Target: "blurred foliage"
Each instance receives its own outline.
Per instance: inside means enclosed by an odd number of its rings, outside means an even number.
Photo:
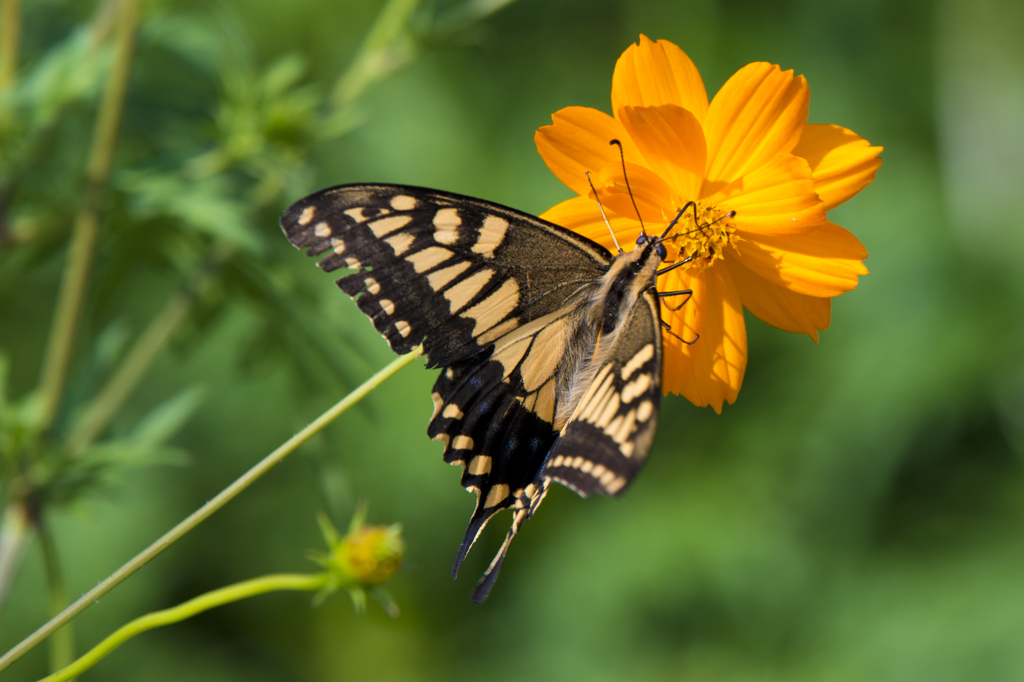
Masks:
[[[0,434],[5,480],[54,481],[48,515],[70,594],[82,593],[391,357],[364,317],[279,233],[275,218],[290,201],[322,186],[362,180],[420,184],[487,198],[536,213],[569,196],[536,155],[531,134],[563,105],[607,107],[613,62],[638,33],[674,41],[692,56],[713,93],[736,69],[753,60],[773,61],[809,77],[812,121],[837,122],[887,149],[876,183],[829,216],[866,243],[872,275],[834,303],[832,327],[817,345],[749,319],[750,361],[741,398],[720,417],[669,397],[649,464],[624,498],[582,500],[559,488],[520,535],[490,601],[478,608],[465,597],[505,534],[501,522],[488,529],[454,585],[448,570],[473,504],[425,434],[432,373],[407,369],[256,486],[74,621],[80,650],[137,615],[253,574],[298,568],[293,558],[317,542],[309,518],[324,508],[337,520],[350,516],[357,494],[405,526],[406,564],[388,585],[404,612],[396,621],[373,609],[361,620],[339,599],[311,612],[304,597],[283,595],[228,607],[134,641],[90,673],[97,679],[322,680],[516,678],[760,680],[1017,680],[1024,677],[1024,588],[1018,574],[1024,554],[1024,274],[1024,213],[1020,208],[1024,10],[1014,0],[939,0],[755,3],[744,0],[391,2],[392,33],[375,23],[383,3],[153,0],[146,2],[94,269],[62,410],[53,428],[38,438],[31,405],[73,216],[79,204],[97,99],[111,62],[111,2],[25,1],[17,81],[0,100],[0,343],[4,355]],[[171,299],[184,293],[190,305],[127,399],[89,448],[74,454],[63,446],[109,378]],[[6,650],[47,618],[45,572],[37,543],[31,545],[0,619],[0,649]],[[42,648],[4,673],[12,680],[38,678],[46,667]]]
[[[209,610],[246,599],[279,591],[317,591],[312,604],[318,605],[340,589],[345,589],[351,596],[355,610],[361,615],[365,613],[367,589],[393,619],[399,616],[399,610],[390,595],[381,585],[392,577],[402,562],[404,551],[400,524],[385,526],[365,525],[366,505],[362,504],[357,510],[345,536],[341,536],[327,517],[321,513],[318,519],[328,552],[310,551],[307,555],[326,570],[320,573],[281,573],[266,575],[225,586],[198,596],[176,606],[147,614],[127,623],[76,660],[44,678],[42,682],[65,682],[79,677],[128,640],[153,629],[176,624]]]

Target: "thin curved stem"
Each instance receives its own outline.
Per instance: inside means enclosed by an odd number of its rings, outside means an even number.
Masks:
[[[130,73],[139,18],[139,0],[124,0],[120,8],[120,22],[115,59],[99,109],[88,163],[86,196],[76,217],[68,260],[64,271],[40,380],[40,405],[44,426],[49,426],[57,412],[63,392],[98,235],[100,206],[111,168]]]
[[[365,382],[254,466],[208,502],[73,603],[0,658],[0,672],[55,631],[186,534],[248,487],[266,472],[393,375],[416,359],[422,352],[422,346],[396,359]]]
[[[37,524],[37,528],[46,576],[47,587],[49,595],[50,616],[55,616],[67,606],[68,599],[55,541],[49,523],[41,518]],[[54,632],[49,644],[49,666],[52,673],[69,665],[75,657],[74,635],[71,622]]]
[[[389,0],[380,11],[354,60],[336,84],[332,97],[336,106],[342,107],[350,105],[361,96],[367,87],[374,81],[402,66],[408,61],[410,54],[401,52],[396,43],[403,32],[408,30],[409,19],[422,0]],[[403,45],[406,51],[412,50],[411,46]]]
[[[290,590],[295,591],[316,591],[326,586],[330,578],[328,573],[314,574],[277,574],[264,576],[227,586],[204,594],[171,608],[151,613],[131,621],[117,630],[80,658],[64,668],[44,678],[41,682],[66,682],[89,669],[116,648],[133,637],[154,628],[176,623],[213,608],[254,596],[274,591]]]
[[[170,297],[160,312],[153,319],[97,394],[89,404],[66,440],[66,447],[76,457],[98,438],[121,407],[141,381],[157,356],[171,338],[178,327],[187,317],[192,308],[197,295],[211,276],[211,272],[227,257],[227,253],[221,253],[212,258],[210,263],[201,267],[182,288]]]

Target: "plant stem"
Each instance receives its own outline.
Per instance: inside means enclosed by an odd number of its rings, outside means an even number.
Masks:
[[[334,86],[330,98],[330,108],[324,120],[320,134],[327,139],[339,137],[352,131],[366,119],[358,106],[358,99],[371,84],[411,62],[418,50],[408,27],[412,15],[420,4],[421,0],[389,0],[380,11],[355,57]]]
[[[127,355],[92,401],[68,437],[66,443],[69,451],[74,455],[83,451],[100,435],[148,370],[157,355],[171,337],[174,331],[187,316],[193,304],[197,293],[210,276],[210,268],[204,266],[192,281],[172,296],[135,343]]]
[[[98,231],[100,205],[111,168],[114,149],[123,109],[132,60],[139,13],[139,0],[124,0],[121,4],[115,61],[99,108],[87,170],[87,187],[85,199],[76,217],[69,256],[63,276],[40,380],[40,408],[44,429],[52,423],[61,399],[90,270]]]
[[[13,500],[7,504],[4,511],[3,520],[0,526],[0,610],[3,606],[10,588],[14,581],[17,569],[20,565],[22,556],[29,543],[34,527],[30,520],[30,515],[24,500]]]
[[[21,21],[21,0],[1,0],[0,5],[0,93],[4,92],[14,84],[20,45]]]
[[[268,592],[285,590],[314,591],[326,586],[329,580],[328,573],[315,574],[282,574],[270,575],[238,583],[206,593],[174,607],[142,616],[121,627],[68,667],[45,678],[40,682],[64,682],[86,671],[124,642],[137,635],[155,628],[179,622],[212,608]]]
[[[352,63],[337,83],[332,96],[336,106],[343,107],[351,104],[359,98],[369,84],[407,63],[412,50],[412,46],[398,44],[399,39],[408,29],[409,18],[420,3],[420,0],[390,0],[381,10]]]
[[[104,0],[96,6],[89,22],[89,31],[90,43],[93,48],[98,47],[104,43],[116,25],[122,0]]]
[[[153,320],[89,406],[68,438],[67,445],[70,452],[79,453],[89,446],[100,434],[136,386],[172,333],[185,318],[191,308],[193,299],[187,292],[178,292],[166,304],[163,309]]]
[[[388,379],[419,356],[423,350],[419,348],[396,359],[365,382],[254,466],[208,502],[77,600],[0,658],[0,672],[109,591],[190,531],[240,493],[288,455]]]
[[[55,542],[48,523],[41,518],[37,525],[47,581],[49,596],[50,615],[55,616],[66,607],[68,601]],[[49,649],[49,666],[52,673],[69,665],[74,659],[74,638],[72,624],[69,623],[53,633]]]

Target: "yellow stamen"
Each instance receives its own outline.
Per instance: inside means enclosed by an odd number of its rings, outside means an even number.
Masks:
[[[696,212],[691,208],[681,217],[673,231],[665,240],[668,253],[667,262],[683,260],[692,257],[694,260],[681,267],[688,270],[702,270],[711,266],[716,261],[724,257],[725,248],[735,241],[736,237],[729,211],[698,201]],[[694,212],[698,218],[694,221]]]

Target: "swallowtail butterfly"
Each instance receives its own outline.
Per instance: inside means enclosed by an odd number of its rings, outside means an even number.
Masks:
[[[422,345],[428,368],[442,368],[432,393],[434,409],[427,433],[444,442],[444,461],[463,468],[461,484],[477,494],[477,503],[455,560],[454,575],[487,522],[499,511],[512,507],[513,521],[503,544],[471,596],[480,603],[488,595],[513,537],[537,509],[554,480],[583,495],[620,495],[642,466],[654,439],[661,395],[662,351],[660,305],[655,283],[666,250],[659,237],[641,236],[633,250],[615,256],[593,241],[531,215],[481,200],[429,189],[383,184],[358,184],[325,189],[293,204],[280,221],[288,240],[311,256],[327,255],[317,263],[322,270],[349,269],[337,282],[399,355]]]

